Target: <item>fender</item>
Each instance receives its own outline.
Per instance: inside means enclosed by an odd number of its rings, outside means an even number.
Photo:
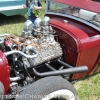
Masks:
[[[75,66],[81,66],[85,65],[88,66],[89,71],[85,73],[73,74],[72,79],[72,80],[77,79],[83,77],[92,73],[94,73],[94,69],[98,67],[97,66],[99,63],[100,55],[99,57],[100,47],[100,36],[98,31],[86,26],[82,23],[78,23],[77,21],[73,21],[72,19],[68,19],[65,17],[59,17],[51,15],[53,16],[51,16],[50,25],[55,29],[58,40],[61,45],[62,48],[64,53],[64,60],[70,64],[70,65]],[[67,24],[62,21],[64,20],[68,20],[69,24],[68,22]],[[90,34],[95,33],[92,35]],[[83,30],[84,28],[85,30],[85,31]],[[87,60],[88,58],[88,62]]]
[[[8,64],[8,62],[3,52],[1,50],[0,53],[0,83],[1,81],[4,87],[4,94],[7,94],[10,88],[10,68]],[[1,92],[1,87],[0,90]]]

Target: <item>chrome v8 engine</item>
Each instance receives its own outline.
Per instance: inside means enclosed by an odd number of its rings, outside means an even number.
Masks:
[[[51,26],[48,25],[50,19],[48,17],[44,17],[44,19],[42,20],[39,18],[36,19],[34,23],[34,25],[28,20],[26,21],[24,31],[23,29],[22,35],[23,39],[21,41],[17,41],[22,43],[19,43],[21,47],[21,48],[19,49],[24,48],[24,51],[23,52],[27,53],[25,54],[30,54],[30,55],[34,53],[34,52],[31,51],[34,50],[38,52],[38,56],[35,58],[30,59],[32,63],[32,65],[34,65],[35,66],[47,61],[49,61],[55,58],[62,56],[62,50],[59,43],[55,41],[54,36],[55,31],[53,30]],[[13,40],[20,40],[18,39],[17,39],[18,37],[15,39]],[[25,57],[24,59],[26,61],[27,61]]]

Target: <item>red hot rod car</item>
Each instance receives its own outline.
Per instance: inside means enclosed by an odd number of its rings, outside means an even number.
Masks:
[[[46,0],[46,15],[42,21],[39,17],[35,21],[33,25],[28,19],[25,23],[25,27],[22,33],[22,37],[20,37],[8,34],[1,34],[0,37],[0,93],[0,100],[6,99],[13,100],[11,99],[20,100],[72,100],[76,100],[76,92],[74,88],[70,82],[76,80],[80,78],[100,71],[100,3],[93,0]]]

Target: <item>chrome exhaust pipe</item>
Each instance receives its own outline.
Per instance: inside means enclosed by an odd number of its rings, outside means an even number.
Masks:
[[[38,52],[37,51],[33,51],[36,53],[33,55],[28,55],[22,52],[17,50],[12,50],[14,51],[5,52],[4,54],[7,56],[13,54],[20,54],[20,55],[25,57],[28,58],[34,58],[38,56]]]

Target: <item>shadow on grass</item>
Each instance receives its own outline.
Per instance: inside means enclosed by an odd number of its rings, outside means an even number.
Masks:
[[[0,24],[1,25],[13,24],[20,23],[24,23],[27,19],[28,18],[24,15],[20,15],[10,16],[5,16],[0,14],[0,21],[1,19]]]

